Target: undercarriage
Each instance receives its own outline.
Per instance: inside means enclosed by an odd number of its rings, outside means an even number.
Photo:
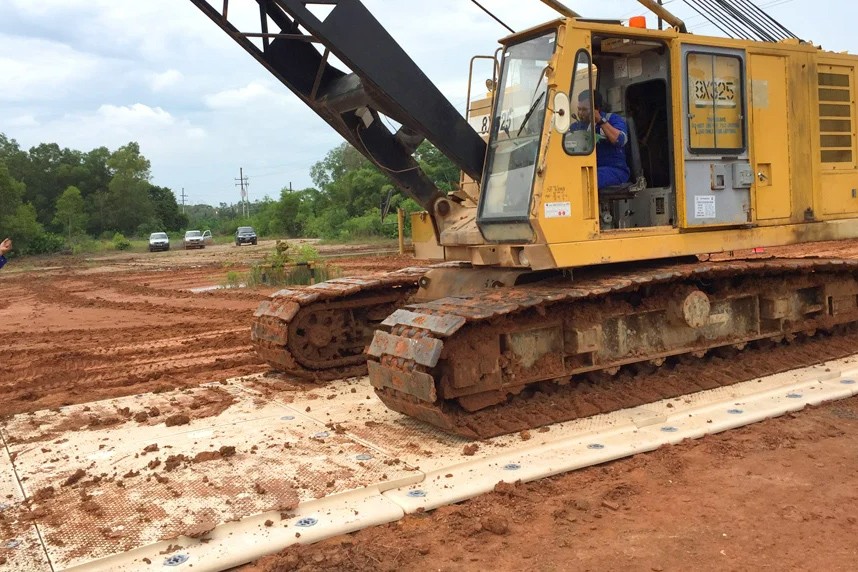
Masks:
[[[566,387],[581,394],[541,422],[538,417],[530,420],[531,427],[644,403],[633,395],[615,401],[615,406],[588,407],[594,389],[609,391],[610,379],[626,366],[656,368],[678,356],[702,356],[718,347],[740,352],[746,345],[832,331],[858,321],[858,262],[814,259],[775,259],[700,263],[675,263],[595,268],[516,286],[488,282],[484,290],[414,304],[420,281],[427,285],[426,269],[409,269],[374,280],[336,280],[301,291],[283,291],[261,306],[252,330],[256,347],[275,369],[318,379],[332,379],[367,372],[379,398],[392,409],[465,437],[487,437],[510,429],[501,425],[477,430],[463,419],[525,396],[534,388]],[[691,380],[669,392],[673,396],[700,390]],[[442,271],[456,275],[480,270],[447,268]]]

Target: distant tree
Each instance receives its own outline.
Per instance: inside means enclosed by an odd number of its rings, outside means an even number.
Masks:
[[[53,221],[55,228],[61,229],[67,234],[69,242],[73,241],[71,237],[84,233],[86,228],[87,218],[84,202],[79,189],[73,186],[69,186],[58,199],[56,203],[55,215]]]
[[[79,187],[85,202],[88,219],[87,232],[93,236],[99,236],[107,230],[108,218],[108,188],[112,176],[108,164],[111,153],[107,148],[102,146],[92,150],[83,156],[81,179],[74,185]]]
[[[324,189],[333,182],[341,178],[348,172],[360,168],[369,164],[368,160],[349,144],[344,142],[328,152],[324,159],[314,164],[311,168],[311,177],[317,188]]]
[[[131,142],[112,153],[108,161],[112,176],[108,186],[107,206],[109,210],[107,214],[108,228],[128,234],[135,233],[140,225],[151,220],[154,214],[154,209],[149,197],[150,162],[140,152],[139,144]]]
[[[32,248],[45,233],[43,227],[37,220],[35,207],[22,201],[25,191],[25,185],[11,177],[5,163],[0,162],[0,208],[0,234],[13,237],[15,245],[15,251],[21,253],[30,252]]]
[[[188,223],[188,217],[181,213],[175,195],[172,190],[168,188],[151,185],[148,192],[154,211],[154,217],[160,224],[163,230],[172,231],[177,231],[186,227]]]
[[[8,167],[8,173],[11,177],[19,182],[23,180],[23,175],[29,164],[29,158],[26,152],[20,148],[19,144],[14,139],[10,139],[4,134],[0,133],[0,162],[2,162]]]
[[[442,191],[449,192],[457,188],[460,176],[460,172],[450,159],[445,156],[435,147],[426,140],[416,150],[414,156],[426,174],[436,185]]]

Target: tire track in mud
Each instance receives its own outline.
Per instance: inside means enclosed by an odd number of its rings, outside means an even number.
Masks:
[[[12,277],[21,304],[32,307],[29,315],[33,327],[6,337],[8,342],[0,349],[0,415],[4,415],[150,391],[195,386],[202,383],[265,371],[266,367],[250,346],[249,330],[252,314],[263,294],[251,291],[237,297],[231,292],[196,293],[154,289],[139,284],[149,279],[140,272],[88,273],[64,271],[48,275]],[[83,317],[89,327],[75,327]],[[188,300],[187,306],[176,305],[176,300]],[[124,295],[136,300],[122,302]]]

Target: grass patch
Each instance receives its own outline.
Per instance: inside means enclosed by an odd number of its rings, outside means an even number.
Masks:
[[[253,265],[248,273],[244,277],[243,281],[247,287],[269,286],[284,286],[307,285],[313,284],[341,276],[342,272],[340,268],[321,260],[318,252],[313,246],[306,244],[300,246],[296,249],[292,247],[285,241],[278,241],[274,253],[266,255],[262,261]],[[227,272],[227,279],[229,283],[230,277],[236,272]]]

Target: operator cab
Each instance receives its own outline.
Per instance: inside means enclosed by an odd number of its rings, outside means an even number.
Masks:
[[[543,169],[568,169],[568,178],[564,188],[581,187],[581,178],[576,171],[553,154],[551,167],[546,167],[549,148],[560,134],[552,132],[552,101],[556,92],[566,92],[572,113],[568,123],[580,130],[562,134],[562,145],[567,157],[594,157],[595,149],[591,110],[588,129],[581,130],[582,119],[575,114],[579,93],[595,90],[602,95],[604,112],[619,114],[628,125],[628,141],[624,148],[630,176],[624,183],[598,189],[598,218],[600,231],[676,225],[676,188],[671,144],[672,136],[670,94],[670,56],[667,44],[659,39],[645,39],[592,33],[590,50],[567,45],[565,50],[576,50],[571,83],[549,90],[549,64],[554,54],[557,38],[556,28],[533,31],[534,36],[508,45],[504,52],[495,100],[477,221],[483,235],[489,242],[533,242],[535,235],[531,221],[534,188]],[[558,201],[558,217],[567,203],[571,209],[582,206]],[[544,205],[548,194],[542,188]]]

